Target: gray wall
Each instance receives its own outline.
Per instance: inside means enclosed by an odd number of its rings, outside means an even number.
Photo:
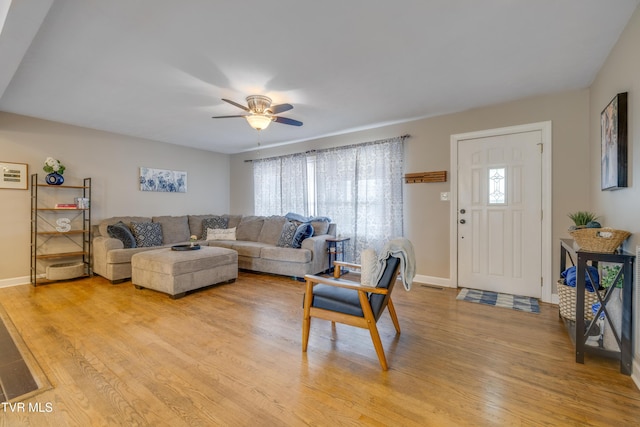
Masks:
[[[640,38],[640,8],[638,8],[630,20],[593,83],[590,92],[590,165],[593,172],[588,185],[592,201],[592,210],[599,215],[604,226],[630,231],[632,235],[625,244],[625,249],[636,254],[636,247],[640,245],[640,186],[638,185],[640,168],[640,55],[638,55],[638,42]],[[614,96],[622,92],[628,92],[628,161],[629,167],[628,188],[612,191],[600,191],[600,162],[601,156],[600,133],[600,114]],[[635,345],[633,375],[636,384],[640,386],[640,350],[640,316],[638,312],[640,305],[640,285],[637,280],[634,284],[634,339]]]
[[[412,136],[406,140],[405,159],[405,173],[447,170],[450,174],[450,135],[455,134],[551,120],[553,129],[553,241],[557,242],[560,237],[568,237],[567,230],[570,220],[565,216],[568,212],[587,209],[590,205],[589,188],[584,183],[589,181],[589,93],[587,89],[525,99],[509,103],[443,116],[425,119],[280,147],[235,155],[231,155],[231,208],[234,212],[251,213],[253,209],[252,165],[243,160],[363,142],[407,134]],[[449,278],[450,214],[449,202],[440,202],[440,192],[450,191],[450,183],[404,184],[405,222],[405,234],[414,243],[417,261],[417,273],[428,278]],[[553,254],[545,254],[553,257],[554,273],[559,269],[559,248],[554,244]]]
[[[64,174],[65,183],[80,185],[83,177],[91,177],[93,182],[92,209],[94,223],[104,218],[119,215],[139,215],[143,216],[218,213],[229,213],[229,156],[216,153],[83,128],[0,112],[0,161],[29,164],[29,173],[38,173],[42,181],[45,173],[42,169],[45,158],[51,156],[59,159],[67,168]],[[30,208],[30,191],[0,189],[0,203],[2,210],[0,225],[0,234],[2,241],[12,243],[0,245],[0,286],[6,284],[25,283],[24,278],[29,276]],[[183,171],[188,171],[188,193],[169,193],[143,192],[139,190],[138,180],[140,166]]]

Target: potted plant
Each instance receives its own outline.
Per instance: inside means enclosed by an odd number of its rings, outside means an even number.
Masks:
[[[574,223],[568,230],[571,231],[583,228],[601,228],[601,225],[595,220],[599,217],[592,212],[584,211],[578,211],[567,215]]]

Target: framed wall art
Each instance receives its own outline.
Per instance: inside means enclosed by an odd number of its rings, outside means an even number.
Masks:
[[[187,193],[187,171],[176,171],[141,167],[139,182],[141,191],[169,192],[176,193]]]
[[[615,190],[621,188],[627,187],[627,170],[628,166],[627,151],[627,91],[616,95],[601,113],[601,190]]]
[[[28,165],[24,163],[20,163],[0,162],[0,189],[19,189],[26,190],[28,183]]]

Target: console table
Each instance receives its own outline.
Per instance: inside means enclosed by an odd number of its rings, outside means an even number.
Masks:
[[[567,254],[576,267],[576,315],[575,328],[571,327],[570,321],[567,326],[571,334],[575,336],[576,363],[584,363],[584,353],[589,353],[620,360],[620,372],[631,376],[633,352],[632,332],[633,322],[633,266],[636,256],[627,252],[605,253],[588,252],[574,249],[574,241],[570,239],[561,239],[561,272],[566,270]],[[605,313],[606,325],[611,328],[621,351],[610,350],[585,344],[590,330],[594,325],[600,313],[600,310],[589,323],[585,322],[584,311],[585,285],[585,271],[588,264],[597,267],[598,262],[603,262],[620,264],[623,277],[623,286],[622,291],[623,307],[620,331],[616,330],[606,308],[606,303],[610,298],[613,287],[609,288],[603,297],[596,293],[601,304],[601,310]]]

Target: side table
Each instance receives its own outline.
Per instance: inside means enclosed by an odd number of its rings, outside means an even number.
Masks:
[[[345,246],[350,239],[351,238],[345,237],[339,237],[337,238],[330,238],[326,239],[328,247],[327,249],[328,253],[329,266],[328,273],[333,273],[335,269],[334,261],[340,261],[345,262]],[[339,274],[344,274],[347,270],[341,269]]]

